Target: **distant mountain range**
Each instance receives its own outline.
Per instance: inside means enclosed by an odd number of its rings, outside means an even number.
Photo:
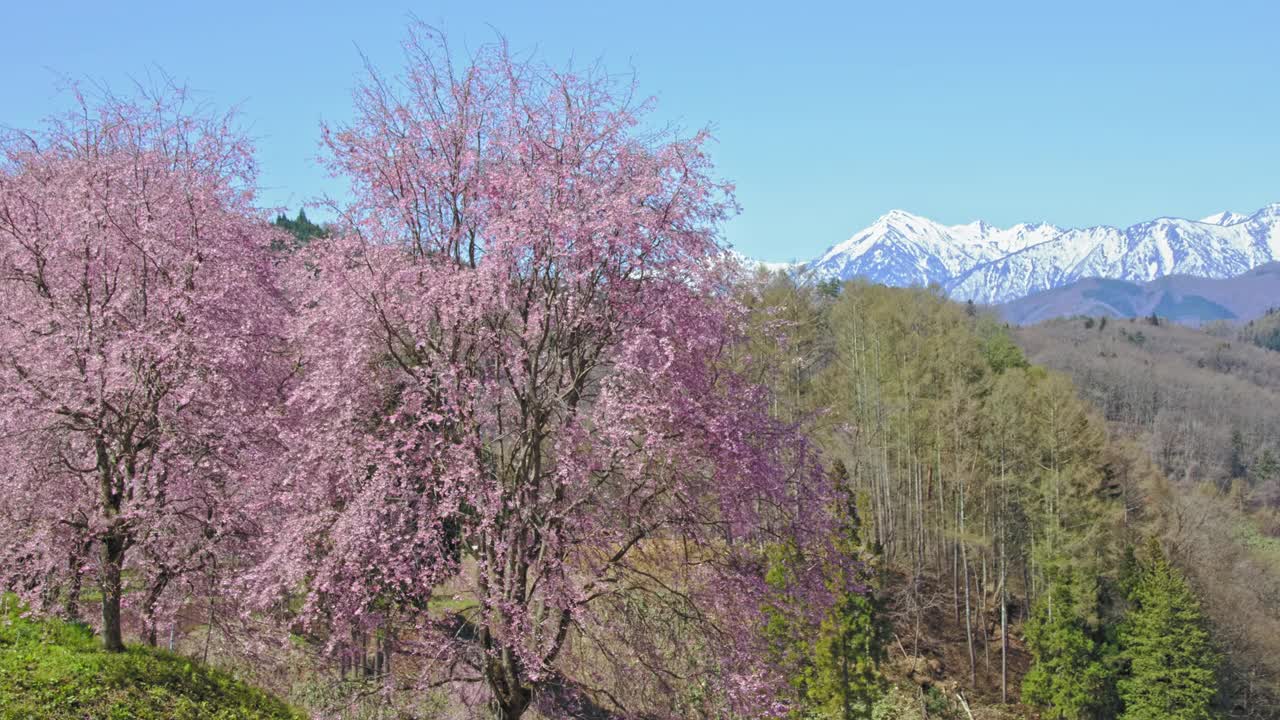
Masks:
[[[1025,223],[1002,229],[980,221],[950,227],[900,210],[893,210],[813,261],[792,265],[818,279],[848,279],[856,277],[895,286],[939,284],[953,299],[995,305],[1065,286],[1090,277],[1141,283],[1172,275],[1228,279],[1269,262],[1280,261],[1280,203],[1274,203],[1246,216],[1226,211],[1198,220],[1164,217],[1123,228],[1104,226],[1077,229]],[[1280,297],[1270,296],[1272,305],[1280,301]]]
[[[1245,321],[1260,317],[1271,307],[1280,306],[1280,262],[1271,262],[1227,279],[1174,275],[1166,276],[1144,283],[1135,283],[1117,279],[1089,278],[1076,281],[1061,287],[1036,293],[998,306],[998,311],[1009,323],[1031,325],[1051,318],[1077,315],[1127,317],[1155,315],[1184,325],[1198,325],[1216,320]]]

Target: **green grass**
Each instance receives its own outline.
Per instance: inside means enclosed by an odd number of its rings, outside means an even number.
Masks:
[[[277,699],[230,676],[179,655],[140,647],[130,647],[123,653],[104,653],[99,642],[85,626],[55,621],[35,621],[21,618],[11,602],[0,598],[0,720],[15,720],[19,718],[130,720],[199,720],[300,719],[305,716]]]
[[[1278,572],[1280,572],[1280,538],[1272,537],[1263,534],[1255,521],[1245,520],[1238,523],[1233,530],[1236,540],[1249,549],[1254,556],[1269,565]]]

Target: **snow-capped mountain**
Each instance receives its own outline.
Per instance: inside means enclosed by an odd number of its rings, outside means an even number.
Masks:
[[[834,246],[806,267],[819,277],[845,279],[860,276],[890,285],[927,285],[931,283],[945,284],[973,268],[1051,239],[1060,231],[1049,225],[1018,225],[1008,229],[995,228],[982,221],[956,226],[945,226],[928,219],[899,210],[893,210],[844,242]]]
[[[1280,260],[1280,206],[1278,202],[1247,216],[1227,211],[1199,220],[1164,217],[1123,228],[1104,226],[1078,229],[1042,224],[1021,224],[1001,229],[980,221],[951,227],[895,209],[805,266],[818,279],[861,277],[894,286],[939,284],[955,299],[997,304],[1093,276],[1141,282],[1172,274],[1217,278],[1232,277],[1265,263]]]
[[[779,272],[784,273],[790,273],[805,268],[806,262],[766,261],[753,259],[735,250],[729,250],[729,257],[738,264],[750,269],[758,269],[773,273]]]
[[[1223,211],[1201,219],[1199,222],[1216,225],[1230,225],[1247,220],[1249,216],[1236,213],[1229,211]]]

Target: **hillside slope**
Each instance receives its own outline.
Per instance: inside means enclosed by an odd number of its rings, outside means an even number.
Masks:
[[[1032,360],[1068,373],[1081,394],[1102,411],[1113,431],[1142,445],[1170,482],[1154,481],[1131,503],[1132,511],[1149,518],[1199,591],[1220,650],[1226,659],[1220,684],[1223,706],[1231,717],[1280,718],[1280,523],[1280,379],[1280,352],[1263,349],[1221,326],[1210,332],[1163,323],[1076,318],[1017,329],[1017,339]]]
[[[1039,323],[1053,318],[1086,315],[1119,318],[1143,317],[1153,314],[1180,324],[1197,325],[1219,320],[1245,322],[1259,318],[1270,308],[1280,304],[1280,262],[1271,262],[1230,278],[1212,278],[1177,275],[1162,277],[1142,284],[1113,279],[1088,278],[999,305],[998,311],[1007,322],[1021,325]]]
[[[228,675],[181,656],[134,646],[122,654],[105,653],[87,627],[55,621],[34,621],[21,618],[11,604],[0,617],[0,720],[40,718],[49,720],[95,718],[190,720],[301,720],[303,716],[275,698]]]

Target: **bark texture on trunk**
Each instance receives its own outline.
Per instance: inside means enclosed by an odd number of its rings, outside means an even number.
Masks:
[[[108,537],[103,539],[102,558],[103,564],[100,583],[102,595],[102,618],[103,622],[102,635],[105,649],[110,652],[120,652],[124,650],[121,628],[121,601],[122,589],[121,574],[124,556],[124,539],[116,537]]]

